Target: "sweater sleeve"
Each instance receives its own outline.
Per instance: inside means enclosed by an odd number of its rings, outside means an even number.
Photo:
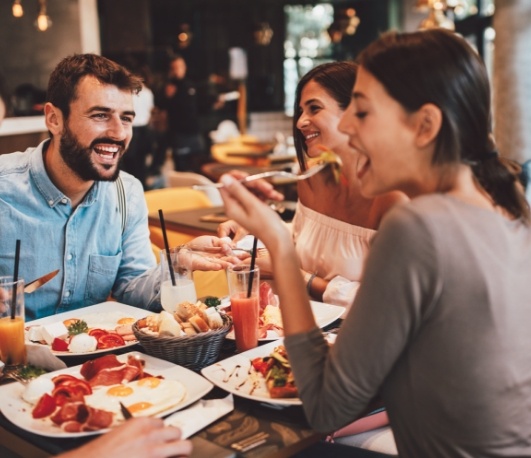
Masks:
[[[359,416],[371,400],[379,393],[394,365],[407,351],[408,342],[417,334],[424,318],[435,301],[440,288],[436,251],[431,233],[419,214],[406,205],[394,208],[386,217],[375,239],[368,258],[361,284],[352,307],[344,320],[334,346],[329,347],[318,329],[305,333],[286,337],[286,345],[307,418],[315,429],[324,432],[330,432],[347,424]]]

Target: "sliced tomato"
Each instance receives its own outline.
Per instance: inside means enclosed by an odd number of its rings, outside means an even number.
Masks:
[[[108,334],[108,331],[98,328],[93,328],[95,329],[91,329],[88,333],[89,335],[94,337],[98,340],[100,336]]]
[[[36,419],[40,418],[44,418],[50,415],[55,411],[56,407],[56,402],[54,398],[49,394],[45,393],[40,398],[35,406],[32,411],[32,417]]]
[[[267,373],[274,363],[274,362],[273,358],[265,358],[257,357],[251,361],[251,363],[255,370],[262,374],[265,377]]]
[[[109,333],[99,337],[97,347],[99,349],[103,349],[124,346],[125,342],[123,338],[117,334]]]
[[[68,347],[69,343],[66,341],[62,339],[58,338],[54,338],[51,347],[53,351],[68,351]]]

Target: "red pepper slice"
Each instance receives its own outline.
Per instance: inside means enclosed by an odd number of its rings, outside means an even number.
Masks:
[[[58,338],[54,338],[51,347],[53,351],[68,351],[68,347],[69,343],[66,341],[62,339]]]
[[[38,401],[32,411],[32,417],[36,419],[40,418],[44,418],[50,415],[54,412],[56,408],[56,404],[55,399],[51,396],[45,392]]]
[[[103,349],[117,347],[125,345],[125,341],[120,335],[112,333],[107,334],[103,335],[98,339],[97,349]]]

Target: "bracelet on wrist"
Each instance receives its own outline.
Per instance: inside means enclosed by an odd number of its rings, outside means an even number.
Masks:
[[[315,277],[316,277],[316,273],[312,273],[309,277],[306,284],[306,287],[308,295],[311,296],[311,289],[312,283]]]

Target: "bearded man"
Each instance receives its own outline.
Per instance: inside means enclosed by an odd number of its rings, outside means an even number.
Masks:
[[[50,76],[44,113],[45,121],[50,137],[39,145],[22,152],[0,155],[0,275],[13,275],[16,240],[21,239],[19,277],[28,281],[58,268],[60,273],[34,293],[26,296],[26,320],[31,320],[103,302],[111,295],[120,302],[156,311],[160,309],[160,274],[150,244],[146,206],[142,186],[136,178],[120,170],[120,162],[131,140],[134,116],[133,97],[142,88],[142,81],[123,67],[108,59],[92,54],[69,56],[60,62]],[[221,259],[200,259],[201,270],[220,270],[228,265]],[[228,245],[213,237],[201,237],[193,242],[205,246],[220,246],[224,250],[231,250]]]

